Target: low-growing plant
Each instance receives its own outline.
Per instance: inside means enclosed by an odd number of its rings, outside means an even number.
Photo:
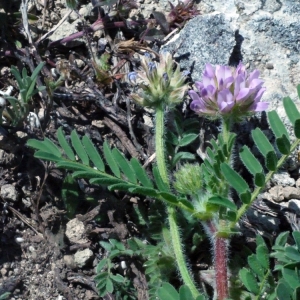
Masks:
[[[294,128],[295,140],[291,141],[286,128],[276,112],[272,111],[267,113],[269,123],[276,140],[276,146],[272,145],[259,127],[252,131],[251,137],[264,159],[263,165],[245,144],[240,150],[235,148],[236,135],[232,131],[232,124],[243,121],[245,117],[267,109],[268,103],[260,101],[265,90],[257,69],[249,74],[241,62],[236,68],[206,64],[202,82],[195,82],[196,90],[190,90],[189,94],[192,99],[191,109],[199,115],[214,120],[219,118],[222,122],[222,129],[217,138],[211,140],[202,164],[184,164],[180,158],[190,158],[182,154],[177,161],[178,148],[192,142],[196,136],[190,133],[177,139],[165,133],[165,115],[180,103],[189,87],[185,82],[185,75],[181,73],[169,53],[163,52],[160,56],[160,62],[154,62],[147,56],[143,59],[140,70],[134,74],[130,73],[130,80],[137,83],[139,88],[131,96],[134,101],[140,105],[150,107],[155,110],[155,139],[156,161],[148,173],[136,158],[127,159],[117,148],[111,149],[107,142],[103,143],[102,156],[87,136],[79,137],[75,130],[71,132],[69,144],[61,128],[57,132],[59,147],[49,139],[28,141],[27,145],[35,149],[35,157],[46,160],[54,161],[58,167],[71,171],[74,178],[87,178],[91,184],[106,185],[110,191],[116,190],[150,197],[165,204],[169,229],[168,233],[174,259],[184,285],[177,292],[170,284],[157,281],[156,295],[160,300],[179,299],[207,299],[210,295],[199,288],[188,265],[180,235],[177,209],[183,210],[187,220],[195,220],[201,224],[211,243],[211,251],[213,264],[214,298],[220,300],[233,299],[234,295],[229,286],[228,253],[231,236],[239,232],[237,225],[245,213],[275,173],[300,143],[300,113],[292,100],[288,97],[284,98],[283,103],[287,116]],[[295,246],[285,246],[285,236],[280,236],[275,245],[271,257],[262,238],[257,238],[257,252],[248,257],[249,268],[245,267],[240,271],[241,283],[238,289],[240,299],[262,299],[268,293],[273,297],[286,293],[294,297],[298,290],[299,277],[298,270],[298,234],[294,232]],[[114,290],[113,280],[116,284],[122,278],[111,272],[114,254],[122,252],[129,256],[133,251],[118,243],[111,241],[101,246],[107,246],[108,256],[99,262],[97,282],[101,295]],[[253,178],[253,190],[233,166],[233,159],[238,155]],[[270,272],[270,259],[273,255],[280,263]],[[231,197],[233,189],[237,192],[235,202]],[[173,150],[166,151],[166,144],[173,145]],[[137,250],[138,255],[143,256],[143,249]],[[297,92],[300,98],[300,85]],[[155,266],[149,272],[155,272]],[[167,275],[163,281],[169,281]],[[280,157],[276,156],[279,150]]]
[[[44,63],[40,63],[33,72],[31,76],[28,75],[26,68],[23,69],[21,74],[15,66],[11,66],[11,72],[14,76],[17,82],[19,89],[20,94],[18,99],[12,96],[5,95],[5,99],[10,103],[10,106],[6,106],[5,109],[7,115],[12,126],[20,126],[27,118],[29,114],[30,108],[30,102],[33,96],[46,88],[44,86],[36,88],[36,83],[37,77],[44,65]]]

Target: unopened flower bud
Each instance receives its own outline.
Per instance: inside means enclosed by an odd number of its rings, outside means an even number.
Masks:
[[[132,99],[143,106],[154,107],[163,103],[172,107],[183,101],[184,95],[188,88],[188,86],[185,82],[185,77],[181,74],[179,66],[174,62],[170,53],[164,50],[160,55],[160,62],[151,61],[150,55],[146,55],[142,57],[140,70],[137,72],[139,77],[141,80],[140,91],[131,95]]]
[[[203,187],[203,183],[201,173],[201,169],[199,165],[187,164],[186,164],[180,168],[174,175],[175,177],[174,188],[179,192],[186,195],[197,195],[202,188]]]

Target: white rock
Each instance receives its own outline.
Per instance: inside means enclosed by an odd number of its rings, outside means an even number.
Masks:
[[[75,253],[74,258],[76,265],[80,268],[84,267],[93,257],[93,252],[89,249],[84,249],[86,250],[79,251]]]
[[[75,243],[80,244],[87,243],[88,241],[85,236],[85,228],[84,223],[80,221],[76,218],[74,218],[67,223],[66,228],[66,235],[71,243]]]
[[[16,189],[15,186],[14,186],[10,184],[6,184],[1,187],[1,190],[0,194],[3,199],[7,201],[13,201],[13,202],[17,201],[18,194]]]
[[[284,187],[289,186],[295,186],[295,180],[292,178],[290,176],[288,172],[281,172],[273,175],[272,180],[271,180],[274,185],[280,185]]]

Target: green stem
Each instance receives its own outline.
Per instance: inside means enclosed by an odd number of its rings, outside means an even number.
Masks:
[[[192,277],[187,267],[185,259],[183,253],[182,245],[181,245],[179,229],[178,229],[176,217],[176,208],[167,204],[168,220],[169,222],[171,239],[176,260],[177,265],[183,280],[184,284],[188,286],[191,291],[194,298],[200,295],[200,294],[196,287]],[[165,156],[164,137],[164,115],[165,113],[163,104],[156,106],[155,142],[156,154],[157,165],[162,179],[166,186],[170,189],[170,185],[169,181]]]
[[[170,189],[170,185],[169,182],[167,169],[165,156],[164,133],[164,108],[163,104],[156,106],[155,133],[155,142],[156,156],[157,166],[161,177],[166,186]]]
[[[232,122],[231,118],[223,118],[222,121],[222,132],[224,143],[224,144],[228,144]]]
[[[200,294],[196,287],[192,277],[187,267],[185,259],[183,253],[183,251],[180,239],[180,235],[177,224],[176,215],[176,209],[168,204],[167,208],[169,225],[170,227],[170,231],[173,248],[175,254],[176,260],[177,265],[181,275],[184,284],[188,286],[194,298],[195,298],[200,295]]]

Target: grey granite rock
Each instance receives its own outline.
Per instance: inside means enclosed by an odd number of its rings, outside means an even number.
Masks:
[[[227,64],[236,65],[240,59],[250,70],[259,69],[267,89],[262,100],[271,101],[271,108],[282,107],[282,97],[289,95],[293,98],[297,98],[296,87],[300,82],[300,64],[299,60],[300,40],[300,1],[288,0],[284,1],[272,0],[230,0],[226,1],[220,0],[203,0],[199,5],[200,15],[190,21],[178,35],[168,42],[165,48],[169,50],[177,49],[176,54],[182,67],[188,69],[194,63],[191,76],[193,80],[201,79],[204,66],[207,61],[213,64]],[[280,115],[284,116],[280,110]]]
[[[175,51],[174,57],[177,58],[180,63],[181,67],[187,70],[192,70],[192,78],[196,80],[201,78],[203,69],[206,63],[209,62],[213,64],[228,64],[231,54],[236,43],[235,40],[235,33],[233,28],[231,28],[229,20],[226,19],[224,14],[214,13],[215,14],[201,15],[196,17],[189,21],[182,31],[176,36],[165,46],[162,48],[168,51]]]

